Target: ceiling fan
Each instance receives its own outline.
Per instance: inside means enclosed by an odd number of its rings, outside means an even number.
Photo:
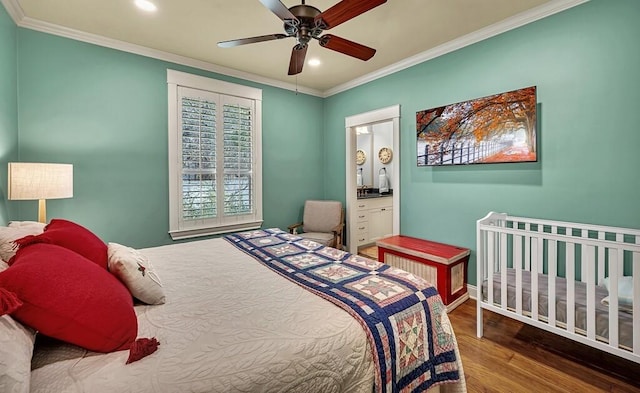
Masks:
[[[302,4],[288,8],[279,0],[259,0],[262,4],[270,10],[284,22],[284,30],[286,34],[279,33],[219,42],[217,46],[225,48],[247,44],[294,37],[297,42],[292,51],[289,67],[288,74],[293,75],[300,73],[303,67],[309,41],[313,39],[318,40],[321,46],[365,61],[374,56],[377,50],[331,34],[325,34],[320,36],[323,32],[339,25],[386,2],[386,0],[343,0],[323,12],[316,8],[305,4],[305,0],[302,0]]]

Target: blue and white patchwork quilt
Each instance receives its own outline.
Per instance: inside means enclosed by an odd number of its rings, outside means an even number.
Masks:
[[[266,266],[306,289],[342,308],[359,321],[367,334],[372,351],[375,368],[375,387],[377,392],[420,392],[436,385],[461,381],[455,338],[446,313],[446,309],[436,289],[424,279],[409,272],[323,245],[277,229],[266,229],[226,235],[225,239]]]

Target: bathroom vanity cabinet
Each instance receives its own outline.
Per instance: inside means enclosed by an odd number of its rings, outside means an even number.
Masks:
[[[374,243],[377,240],[389,236],[393,233],[393,202],[391,196],[382,196],[380,197],[374,197],[359,199],[357,200],[356,231],[357,236],[356,239],[357,246],[361,246]]]

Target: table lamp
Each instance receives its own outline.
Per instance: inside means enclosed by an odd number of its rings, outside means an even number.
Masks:
[[[73,197],[73,165],[69,164],[37,163],[26,163],[16,162],[12,163],[8,163],[8,200],[39,200],[38,221],[42,223],[46,223],[46,199],[54,199],[69,198]]]

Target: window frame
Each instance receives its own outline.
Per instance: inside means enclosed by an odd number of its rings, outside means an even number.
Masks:
[[[263,222],[262,197],[262,90],[255,88],[173,70],[167,69],[168,106],[168,146],[169,180],[169,233],[173,240],[177,240],[260,228]],[[184,226],[181,219],[182,211],[182,133],[180,127],[180,115],[181,109],[179,87],[189,88],[220,95],[220,104],[224,101],[225,95],[253,101],[254,105],[252,117],[252,167],[253,187],[252,191],[254,212],[248,220],[232,215],[225,219],[224,212],[224,205],[218,206],[218,224],[210,222],[193,225]],[[216,177],[220,176],[224,177],[224,166],[216,166]]]

